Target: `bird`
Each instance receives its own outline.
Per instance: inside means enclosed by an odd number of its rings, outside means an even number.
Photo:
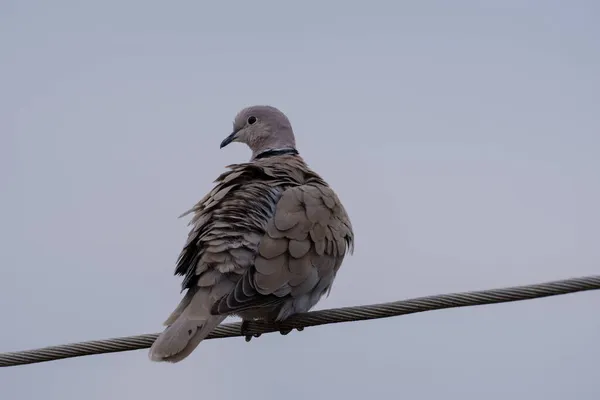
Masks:
[[[192,214],[188,238],[177,260],[175,274],[183,277],[181,290],[186,292],[179,304],[164,323],[166,327],[151,346],[148,357],[153,361],[175,363],[184,359],[228,316],[242,317],[242,336],[250,321],[281,322],[295,314],[309,311],[324,295],[329,296],[335,278],[346,255],[354,253],[354,233],[349,216],[338,196],[325,180],[308,166],[297,149],[294,132],[287,116],[275,107],[263,105],[245,107],[235,115],[232,132],[220,144],[221,149],[234,142],[247,145],[253,154],[248,162],[230,165],[214,182],[214,189],[180,217]]]

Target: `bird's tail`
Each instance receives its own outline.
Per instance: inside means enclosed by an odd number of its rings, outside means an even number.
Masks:
[[[189,290],[179,305],[165,322],[167,328],[160,334],[151,347],[149,353],[149,358],[153,361],[160,361],[176,363],[186,358],[213,329],[217,327],[227,316],[211,315],[210,310],[210,290],[199,288],[195,291]]]

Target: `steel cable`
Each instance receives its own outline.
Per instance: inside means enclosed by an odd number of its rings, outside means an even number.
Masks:
[[[429,296],[387,303],[324,310],[295,315],[281,324],[270,324],[254,321],[249,323],[246,334],[259,334],[303,328],[327,324],[384,318],[434,310],[518,301],[600,289],[600,275],[584,277],[568,279],[524,286]],[[89,355],[128,351],[149,348],[159,334],[146,334],[142,335],[76,343],[23,351],[0,353],[0,367],[14,366]],[[224,338],[242,336],[240,323],[232,323],[219,326],[209,335],[208,339]]]

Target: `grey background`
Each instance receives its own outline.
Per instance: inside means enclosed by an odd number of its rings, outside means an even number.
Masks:
[[[0,351],[21,350],[54,344],[155,332],[180,299],[178,279],[172,276],[174,263],[187,234],[186,221],[175,218],[211,189],[213,179],[230,163],[246,161],[251,153],[239,144],[220,151],[217,146],[229,132],[234,114],[245,105],[267,103],[283,109],[293,122],[301,153],[334,187],[346,205],[357,234],[356,254],[345,262],[331,295],[318,308],[365,304],[447,292],[525,284],[600,273],[600,156],[600,5],[592,1],[233,2],[165,1],[5,1],[0,2],[0,160],[1,166]],[[592,292],[510,304],[433,312],[390,319],[313,328],[287,336],[267,335],[247,345],[242,338],[205,341],[188,360],[176,365],[150,363],[144,351],[81,358],[0,370],[1,399],[248,399],[395,398],[420,399],[600,399],[598,292]]]

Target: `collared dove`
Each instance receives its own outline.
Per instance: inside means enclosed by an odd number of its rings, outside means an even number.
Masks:
[[[233,131],[221,144],[222,148],[233,142],[245,143],[252,151],[250,162],[228,166],[229,170],[218,177],[213,190],[182,216],[193,213],[188,239],[179,257],[175,273],[183,276],[182,289],[187,291],[180,303],[165,322],[166,327],[151,347],[149,356],[152,361],[179,362],[188,356],[208,334],[229,315],[239,315],[244,322],[255,319],[273,322],[282,321],[294,314],[308,311],[329,291],[346,253],[353,253],[354,236],[350,220],[337,195],[321,177],[309,168],[296,149],[294,134],[288,118],[278,109],[268,106],[252,106],[242,110],[235,116]]]

